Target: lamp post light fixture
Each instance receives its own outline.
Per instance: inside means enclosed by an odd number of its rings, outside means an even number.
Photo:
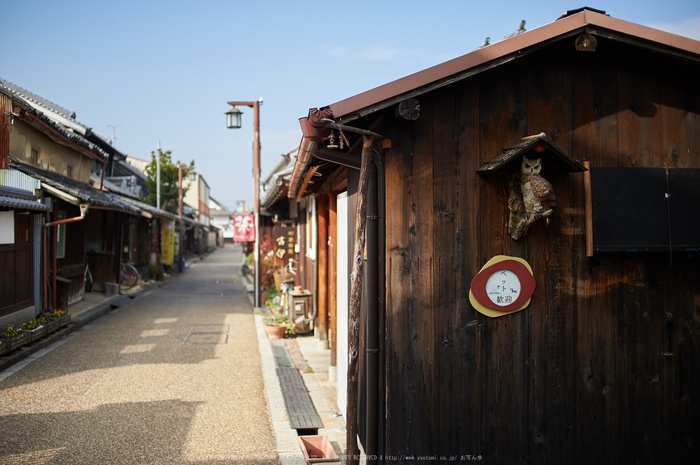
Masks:
[[[253,108],[254,112],[254,131],[253,154],[254,205],[254,223],[255,231],[254,254],[255,271],[254,272],[254,308],[260,308],[260,280],[259,223],[260,203],[259,198],[260,176],[260,153],[261,149],[260,142],[259,108],[263,101],[262,97],[258,101],[232,101],[226,102],[233,107],[226,112],[227,123],[227,127],[233,129],[237,129],[241,127],[241,118],[242,112],[235,107],[238,106],[247,106]]]
[[[230,129],[237,129],[241,128],[241,116],[243,113],[234,106],[226,112],[226,116],[227,126]]]
[[[183,209],[183,187],[182,189],[183,172],[191,172],[196,168],[194,167],[178,166],[178,206],[179,228],[179,240],[178,263],[179,272],[182,273],[184,267],[183,264],[184,230]],[[194,173],[190,173],[191,176]]]

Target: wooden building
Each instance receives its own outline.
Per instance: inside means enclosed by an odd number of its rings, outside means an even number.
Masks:
[[[616,19],[588,8],[571,11],[549,24],[332,105],[312,111],[301,121],[303,136],[288,196],[340,198],[334,188],[344,178],[348,209],[347,247],[338,244],[338,256],[358,265],[364,280],[359,306],[348,274],[338,273],[333,285],[349,288],[348,453],[355,453],[355,434],[370,463],[415,463],[421,460],[496,463],[692,463],[700,443],[700,265],[697,215],[700,185],[700,42]],[[484,266],[500,256],[528,262],[535,290],[521,311],[479,312],[478,277]],[[523,157],[542,160],[541,176],[550,182],[558,203],[551,215],[538,209],[520,218],[538,218],[515,240],[512,225],[514,192],[526,192],[519,178]]]

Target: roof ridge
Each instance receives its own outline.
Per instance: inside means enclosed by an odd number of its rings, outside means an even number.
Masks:
[[[5,89],[21,98],[28,100],[48,110],[75,121],[76,113],[52,102],[6,80],[0,78],[0,86],[4,87]]]

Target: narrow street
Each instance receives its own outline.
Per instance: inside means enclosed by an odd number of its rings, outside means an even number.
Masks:
[[[194,264],[181,275],[82,328],[57,343],[44,355],[3,379],[0,371],[0,464],[147,464],[156,463],[181,464],[278,463],[262,373],[252,306],[237,272],[243,257],[238,247],[225,247]]]

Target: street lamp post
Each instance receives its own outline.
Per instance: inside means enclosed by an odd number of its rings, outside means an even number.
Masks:
[[[182,273],[183,269],[183,258],[184,236],[183,204],[183,195],[182,180],[183,172],[193,171],[195,167],[178,166],[178,205],[179,227],[179,240],[178,263],[179,272]]]
[[[260,208],[259,195],[260,173],[260,153],[261,149],[260,140],[259,113],[259,107],[264,100],[261,98],[257,101],[234,101],[226,102],[233,107],[226,112],[228,128],[237,129],[241,127],[241,117],[242,113],[235,106],[245,106],[252,107],[254,111],[254,128],[253,161],[254,195],[254,222],[255,232],[254,255],[255,268],[254,277],[254,305],[256,308],[260,307],[260,267],[259,244],[259,218]]]

